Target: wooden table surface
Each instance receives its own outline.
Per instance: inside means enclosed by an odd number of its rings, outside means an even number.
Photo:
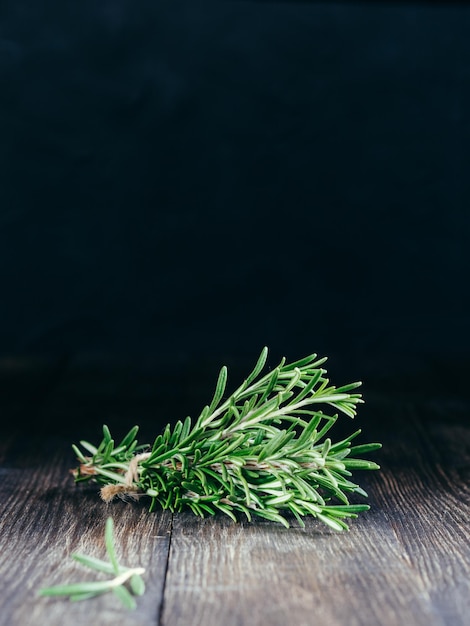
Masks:
[[[106,423],[119,434],[135,423],[143,423],[143,442],[158,434],[166,421],[184,416],[200,399],[198,390],[214,380],[203,368],[187,368],[181,375],[148,365],[87,358],[1,358],[0,363],[0,404],[4,435],[0,442],[0,554],[0,626],[112,624],[118,626],[141,624],[225,626],[262,625],[390,626],[395,625],[456,626],[470,624],[470,443],[469,398],[456,391],[436,388],[433,393],[376,391],[365,393],[366,403],[351,427],[363,428],[363,441],[382,441],[384,448],[373,456],[383,466],[379,472],[363,472],[357,481],[368,491],[371,510],[352,522],[348,533],[337,533],[308,518],[304,529],[295,524],[289,529],[267,521],[235,524],[223,516],[202,520],[189,513],[174,515],[164,512],[148,513],[144,503],[103,503],[92,485],[75,486],[68,470],[76,464],[69,444],[86,437],[99,441],[101,424]],[[73,604],[64,599],[37,597],[41,586],[100,577],[69,559],[74,550],[105,558],[103,535],[105,520],[110,515],[114,518],[117,552],[123,564],[144,566],[147,589],[133,612],[121,608],[113,594]],[[182,414],[154,416],[176,406]]]

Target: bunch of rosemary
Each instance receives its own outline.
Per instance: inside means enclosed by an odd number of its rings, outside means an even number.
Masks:
[[[227,367],[221,369],[213,398],[193,424],[190,417],[166,427],[151,446],[136,445],[137,426],[133,428],[116,447],[107,426],[103,426],[103,439],[97,447],[83,440],[81,444],[89,456],[74,446],[80,465],[73,473],[77,482],[92,479],[100,484],[102,498],[108,502],[116,496],[136,498],[147,495],[151,500],[150,512],[158,506],[175,512],[187,507],[202,517],[222,511],[236,521],[236,513],[243,513],[250,520],[255,515],[290,526],[283,512],[291,512],[303,527],[303,516],[312,515],[337,530],[348,529],[345,518],[353,518],[370,507],[363,504],[350,504],[348,494],[368,495],[350,479],[352,470],[378,469],[378,464],[358,457],[380,448],[378,443],[350,446],[361,430],[334,444],[326,435],[341,413],[354,418],[357,405],[362,402],[361,395],[353,392],[361,383],[353,383],[337,388],[330,384],[322,365],[327,360],[314,354],[290,364],[283,359],[275,369],[262,376],[268,350],[264,348],[252,372],[237,390],[224,399],[227,379]],[[331,407],[335,413],[330,415],[323,411]]]

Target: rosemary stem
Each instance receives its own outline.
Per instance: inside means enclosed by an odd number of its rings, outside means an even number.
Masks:
[[[254,370],[232,394],[226,396],[227,368],[221,368],[213,397],[193,423],[189,417],[166,427],[151,446],[137,446],[135,426],[115,449],[108,427],[103,427],[104,439],[98,447],[83,441],[82,446],[92,455],[86,458],[77,448],[76,452],[81,465],[74,473],[76,481],[95,480],[101,485],[101,497],[107,502],[118,496],[126,498],[146,495],[151,498],[151,512],[158,506],[176,512],[188,507],[201,517],[221,511],[236,520],[234,512],[243,512],[251,519],[247,506],[255,505],[256,515],[288,525],[280,511],[290,511],[298,520],[301,515],[315,515],[336,530],[348,528],[342,518],[355,517],[359,509],[348,501],[350,494],[368,495],[350,479],[353,470],[379,469],[375,463],[361,458],[349,458],[379,449],[381,444],[371,443],[351,447],[351,441],[361,433],[360,429],[340,442],[332,443],[327,434],[341,413],[350,418],[355,418],[357,406],[363,402],[361,394],[353,392],[361,383],[354,383],[338,387],[331,385],[324,369],[319,366],[325,362],[314,354],[288,365],[283,358],[279,366],[262,376],[268,349],[263,349]],[[331,407],[337,412],[329,415]]]

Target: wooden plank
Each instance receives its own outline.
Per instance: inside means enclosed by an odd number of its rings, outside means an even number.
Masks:
[[[171,515],[167,513],[149,514],[144,503],[131,505],[120,501],[107,505],[100,500],[96,486],[75,486],[68,470],[76,464],[69,444],[89,430],[100,434],[101,424],[110,416],[117,423],[126,418],[127,402],[122,402],[130,388],[122,383],[128,374],[117,376],[116,369],[96,368],[73,363],[53,394],[42,406],[30,403],[27,421],[19,422],[21,431],[6,448],[3,455],[0,488],[0,575],[2,592],[0,626],[25,626],[45,623],[53,625],[87,625],[98,615],[100,625],[150,624],[158,622],[170,540]],[[70,554],[76,551],[104,558],[104,526],[107,515],[112,515],[115,523],[116,547],[121,562],[126,565],[139,565],[147,569],[144,577],[147,587],[145,595],[139,599],[136,611],[126,611],[112,594],[84,602],[70,603],[65,599],[37,597],[37,591],[43,586],[100,578],[100,574],[87,570],[70,559]],[[133,395],[134,405],[144,412],[149,411],[148,404],[134,389]]]
[[[350,533],[340,534],[329,531],[313,520],[307,520],[307,527],[286,529],[267,522],[235,525],[219,517],[202,521],[187,514],[175,516],[162,623],[169,626],[196,624],[234,626],[239,624],[304,625],[319,623],[331,625],[386,626],[400,624],[442,626],[468,623],[470,591],[470,533],[468,527],[470,516],[470,496],[467,484],[456,472],[455,465],[468,468],[470,431],[465,423],[435,422],[439,433],[432,443],[427,428],[428,414],[402,413],[400,417],[382,405],[374,424],[367,430],[368,436],[380,435],[386,446],[381,457],[382,471],[364,475],[362,483],[370,493],[371,511],[352,522]],[[444,462],[443,449],[452,447],[452,462]]]
[[[91,616],[99,616],[99,623],[118,625],[157,623],[160,605],[168,551],[171,516],[165,513],[149,514],[143,505],[132,505],[122,502],[105,505],[100,501],[95,488],[77,489],[70,483],[64,444],[51,456],[42,450],[43,463],[37,466],[3,471],[0,496],[4,509],[0,522],[0,570],[2,582],[2,609],[0,613],[0,625],[25,626],[31,624],[89,625]],[[36,597],[37,592],[42,586],[87,580],[98,580],[106,576],[84,568],[70,559],[70,554],[76,551],[102,558],[106,557],[103,538],[105,519],[111,514],[115,523],[116,546],[119,560],[124,564],[144,567],[147,592],[139,599],[136,611],[126,611],[112,594],[84,602],[70,603],[65,599]]]
[[[8,400],[9,416],[33,416],[38,424],[3,446],[0,492],[0,577],[2,590],[0,626],[25,626],[41,623],[66,626],[70,623],[193,625],[309,624],[320,622],[334,626],[391,626],[400,623],[436,626],[466,624],[470,608],[469,488],[470,436],[468,404],[451,397],[416,407],[377,397],[367,404],[356,425],[364,428],[364,440],[381,440],[385,447],[377,456],[383,470],[373,473],[363,473],[359,481],[369,493],[372,510],[351,523],[351,533],[337,534],[311,519],[304,530],[295,525],[290,530],[264,521],[236,525],[222,516],[201,520],[186,512],[172,519],[168,513],[149,514],[144,503],[103,505],[93,486],[75,487],[67,470],[75,464],[69,445],[80,437],[98,435],[103,421],[122,430],[143,419],[150,438],[158,432],[168,416],[155,421],[161,407],[178,409],[179,378],[154,370],[153,365],[135,366],[83,359],[73,362],[54,393],[33,393],[25,405],[13,392]],[[138,609],[132,613],[120,608],[111,596],[71,605],[63,599],[37,598],[36,593],[40,586],[88,579],[91,573],[69,559],[74,550],[104,558],[103,534],[105,518],[111,513],[115,521],[118,553],[124,563],[146,566],[147,593],[138,600]],[[168,387],[163,403],[158,384]],[[11,378],[7,388],[22,390]]]

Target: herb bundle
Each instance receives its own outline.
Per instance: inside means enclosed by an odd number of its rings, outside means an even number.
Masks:
[[[136,438],[138,427],[133,428],[117,446],[107,427],[103,425],[103,438],[98,447],[82,440],[83,453],[77,446],[72,446],[81,465],[73,472],[76,482],[93,480],[101,485],[101,496],[107,502],[118,496],[125,498],[150,497],[150,512],[159,506],[177,513],[186,507],[202,517],[222,511],[236,521],[238,513],[243,513],[250,522],[254,515],[290,526],[284,512],[291,512],[303,527],[303,516],[312,515],[336,530],[347,529],[346,519],[368,509],[366,504],[350,504],[350,494],[368,495],[350,479],[352,470],[379,469],[378,464],[360,457],[381,447],[378,443],[350,446],[361,430],[336,443],[326,436],[341,412],[353,419],[358,404],[362,403],[361,394],[353,392],[361,383],[353,383],[338,388],[330,384],[322,365],[327,360],[314,354],[289,364],[283,359],[275,369],[262,376],[268,351],[264,348],[252,372],[234,392],[226,398],[227,367],[221,369],[211,403],[205,407],[195,422],[189,417],[165,428],[163,433],[157,436],[152,446],[138,445]],[[335,411],[332,415],[324,412],[325,408]]]

